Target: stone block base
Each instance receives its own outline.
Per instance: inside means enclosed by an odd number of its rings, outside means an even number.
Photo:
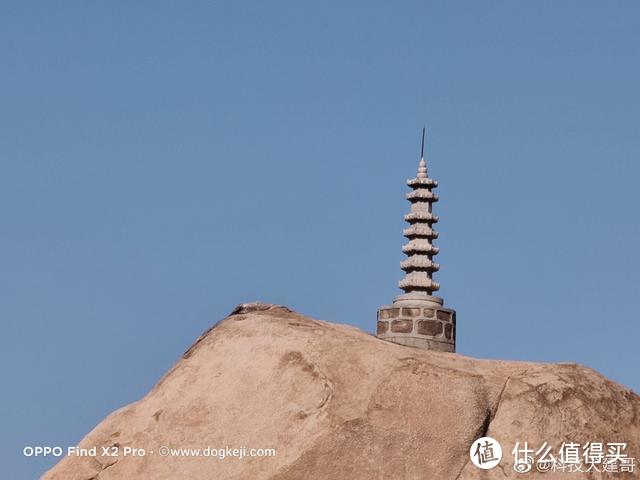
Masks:
[[[455,310],[444,308],[440,302],[416,300],[396,302],[392,305],[380,307],[378,311],[377,332],[378,338],[411,347],[448,352],[455,352],[455,336],[456,314]]]

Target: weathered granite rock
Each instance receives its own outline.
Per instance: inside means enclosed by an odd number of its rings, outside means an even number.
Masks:
[[[145,457],[67,457],[42,477],[48,480],[98,480],[321,479],[474,479],[539,478],[515,473],[510,451],[517,440],[539,445],[544,441],[559,447],[563,441],[622,441],[630,443],[628,454],[637,458],[640,435],[640,396],[587,368],[574,364],[548,364],[479,360],[460,355],[421,350],[382,341],[355,328],[312,319],[278,306],[247,303],[202,335],[160,382],[142,399],[111,414],[81,441],[81,447],[106,446],[145,448]],[[160,446],[194,448],[218,447],[275,448],[278,454],[272,458],[215,458],[159,457]],[[471,442],[485,434],[500,440],[504,449],[503,461],[497,469],[481,471],[468,461]],[[609,478],[580,473],[568,475],[548,474],[543,478]],[[637,473],[620,475],[614,478],[639,478]]]

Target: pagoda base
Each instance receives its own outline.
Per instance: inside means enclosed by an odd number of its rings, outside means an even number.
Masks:
[[[455,352],[455,336],[456,314],[455,310],[443,307],[443,302],[441,298],[428,295],[422,292],[413,292],[396,297],[392,305],[383,306],[378,309],[377,338],[410,347],[447,352]]]

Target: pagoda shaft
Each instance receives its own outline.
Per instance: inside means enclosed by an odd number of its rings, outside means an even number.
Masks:
[[[438,248],[433,245],[433,240],[439,235],[432,226],[438,221],[438,217],[433,214],[433,203],[438,202],[438,196],[432,192],[437,186],[437,182],[428,177],[426,163],[423,156],[420,161],[416,178],[408,180],[407,184],[411,187],[412,191],[406,194],[406,198],[411,204],[410,212],[405,216],[405,221],[410,225],[403,232],[408,241],[402,249],[408,258],[400,264],[406,275],[399,283],[399,287],[406,293],[417,292],[426,292],[429,296],[440,288],[439,284],[433,280],[433,272],[438,271],[439,265],[433,261],[438,252]]]

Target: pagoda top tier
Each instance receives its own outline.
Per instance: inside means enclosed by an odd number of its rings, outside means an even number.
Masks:
[[[435,188],[439,185],[437,181],[427,177],[425,178],[415,178],[407,180],[407,185],[413,188],[417,188],[425,186],[431,188]]]

